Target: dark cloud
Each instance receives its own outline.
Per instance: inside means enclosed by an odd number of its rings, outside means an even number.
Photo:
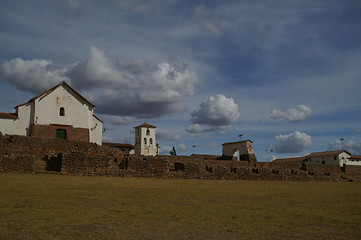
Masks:
[[[97,112],[105,114],[112,115],[131,116],[149,118],[162,116],[184,110],[180,103],[186,97],[194,94],[195,85],[199,82],[196,74],[187,70],[185,66],[180,60],[174,59],[169,63],[154,64],[145,60],[137,60],[128,62],[124,60],[118,60],[117,64],[121,69],[114,68],[103,51],[95,47],[90,47],[86,61],[78,62],[61,69],[54,69],[50,60],[36,60],[25,61],[19,58],[5,62],[0,67],[0,74],[9,82],[15,85],[20,89],[35,92],[48,88],[62,81],[71,81],[71,85],[80,91],[85,90],[92,100],[97,106]]]
[[[168,130],[158,128],[156,131],[156,138],[159,140],[180,140],[180,136],[176,134],[174,134]]]
[[[54,86],[55,85],[63,81],[69,82],[70,80],[66,75],[66,69],[55,69],[52,61],[48,60],[41,60],[37,59],[29,60],[24,60],[20,58],[16,58],[5,62],[0,65],[0,75],[10,83],[17,87],[18,89],[31,92],[36,94]]]

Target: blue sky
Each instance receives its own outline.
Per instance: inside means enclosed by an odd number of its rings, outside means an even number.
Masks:
[[[305,0],[283,1],[262,0],[256,1],[192,1],[170,0],[165,1],[125,0],[12,1],[2,0],[0,4],[0,112],[11,112],[15,106],[62,81],[66,81],[97,106],[94,111],[104,122],[104,141],[134,143],[133,127],[146,122],[158,127],[157,141],[166,155],[174,145],[178,154],[187,155],[194,153],[211,154],[221,154],[221,143],[243,139],[252,139],[258,161],[267,161],[271,158],[301,156],[311,152],[341,149],[341,137],[345,148],[353,154],[361,154],[361,2],[357,0]]]

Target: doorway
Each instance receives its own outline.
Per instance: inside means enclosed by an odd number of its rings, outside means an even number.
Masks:
[[[56,132],[56,139],[66,140],[66,130],[64,129],[57,129]]]

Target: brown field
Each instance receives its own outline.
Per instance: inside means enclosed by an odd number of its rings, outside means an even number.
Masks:
[[[337,182],[300,182],[234,181],[174,180],[137,178],[93,177],[66,176],[49,174],[0,174],[0,239],[361,239],[361,183]]]

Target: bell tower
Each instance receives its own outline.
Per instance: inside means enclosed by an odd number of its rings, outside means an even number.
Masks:
[[[156,143],[155,132],[156,127],[147,123],[144,123],[140,125],[133,128],[135,128],[135,155],[151,156],[155,156],[158,155],[158,148]]]

